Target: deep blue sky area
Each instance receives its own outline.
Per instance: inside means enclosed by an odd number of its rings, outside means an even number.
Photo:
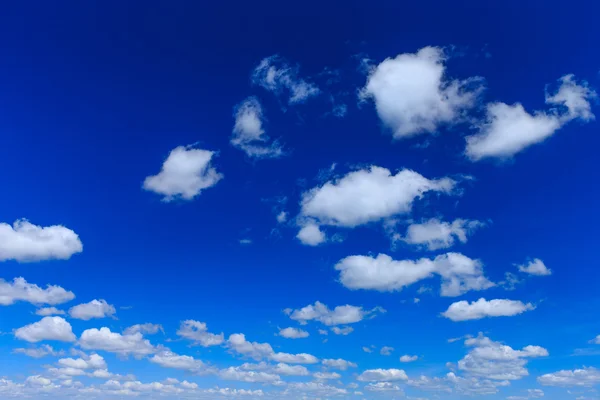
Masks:
[[[502,399],[599,399],[600,375],[599,271],[597,258],[600,193],[598,121],[566,101],[555,106],[546,99],[564,88],[597,115],[600,84],[599,23],[600,4],[592,1],[427,1],[411,2],[376,1],[282,2],[107,1],[10,2],[0,10],[0,168],[1,174],[0,251],[0,396],[124,398],[129,393],[147,398],[384,398],[461,399],[468,396]],[[440,269],[399,287],[391,277],[399,263],[368,270],[353,287],[337,267],[350,255],[370,264],[381,252],[397,262],[414,261],[411,271],[451,251],[481,263],[488,287],[469,287],[456,296],[445,295]],[[408,208],[376,215],[369,207],[392,206],[395,200],[368,188],[325,200],[325,187],[338,189],[356,173],[373,178],[373,166],[385,167],[393,175],[407,168],[430,180],[448,177],[457,183],[451,194],[437,190],[407,199]],[[145,179],[159,174],[177,147],[213,151],[210,165],[223,177],[189,199],[145,187]],[[444,94],[454,81],[483,88],[477,98],[431,128],[406,134],[381,113],[384,104],[399,118],[429,89]],[[254,156],[234,142],[234,125],[244,102],[252,95],[259,105],[262,130],[284,150],[281,156]],[[400,65],[428,45],[444,54],[436,65],[444,71],[438,86],[419,86],[428,70],[413,70],[405,84],[412,90],[383,93],[405,75],[384,76],[384,65]],[[23,218],[39,228],[57,226],[76,234],[83,248],[62,256],[36,253],[51,246],[44,237],[21,235],[14,223]],[[478,222],[464,240],[445,232],[451,243],[435,248],[431,241],[411,242],[407,229],[429,221],[458,221]],[[543,117],[560,126],[507,154],[494,149],[478,160],[466,144],[470,138],[492,132],[500,143],[534,135]],[[49,302],[10,290],[18,276],[42,290],[53,284],[75,294],[74,300]],[[335,316],[345,304],[363,314],[352,321],[329,323],[292,313],[319,301]],[[311,214],[300,202],[316,192],[331,215],[348,215],[356,206],[368,221],[355,224],[328,223],[324,214]],[[19,330],[46,319],[72,326],[73,339],[57,339],[44,330],[36,340]],[[148,353],[85,340],[85,331],[110,328],[113,342],[150,340]],[[280,62],[290,79],[269,90],[255,77],[260,62]],[[524,120],[490,123],[493,104],[520,105],[533,122],[521,129]],[[479,298],[502,301],[474,317],[450,317],[449,309],[459,302],[474,305]],[[285,84],[310,83],[319,93],[293,103],[286,94]],[[103,299],[109,311],[83,319],[71,307]],[[272,353],[238,348],[230,334],[243,333],[247,342],[270,343]],[[107,361],[107,368],[70,367],[67,357],[88,364],[95,353]],[[309,243],[298,233],[310,224],[325,235],[318,243]],[[188,319],[208,324],[192,338],[181,333]],[[314,362],[283,359],[278,352],[316,357]],[[66,312],[52,317],[34,313],[50,305]],[[162,325],[153,332],[125,330],[144,323]],[[346,369],[326,363],[339,358],[357,364]],[[305,372],[284,373],[277,363],[305,368]],[[289,327],[309,337],[289,338],[281,330]],[[29,357],[24,350],[47,349],[42,358]],[[435,107],[428,103],[419,118],[430,119]],[[369,89],[377,77],[384,79],[383,89]],[[575,87],[557,80],[572,73]],[[539,260],[545,271],[525,270]],[[333,115],[336,104],[345,106],[345,115]],[[399,360],[402,355],[418,357],[410,363]],[[174,354],[187,358],[161,362]],[[223,336],[207,346],[206,337]]]

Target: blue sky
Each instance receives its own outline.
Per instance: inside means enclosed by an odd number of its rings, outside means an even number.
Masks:
[[[468,396],[495,399],[597,399],[600,382],[600,301],[595,290],[600,277],[594,255],[600,216],[595,210],[600,199],[597,125],[599,74],[597,5],[532,1],[487,4],[480,2],[304,2],[219,3],[107,2],[101,5],[83,2],[13,4],[4,8],[1,18],[0,112],[3,203],[0,222],[0,397],[65,398],[252,398],[461,399]]]

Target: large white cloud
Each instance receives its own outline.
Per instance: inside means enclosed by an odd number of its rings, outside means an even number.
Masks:
[[[356,368],[357,364],[354,363],[343,359],[322,359],[322,364],[327,367],[333,368],[341,370],[346,370],[351,367]]]
[[[495,299],[487,301],[485,298],[481,298],[470,303],[467,301],[461,301],[451,304],[447,310],[442,313],[443,316],[454,321],[463,321],[480,319],[488,317],[505,317],[518,315],[530,310],[536,309],[530,302],[526,304],[520,301],[504,299]]]
[[[206,323],[193,320],[187,320],[181,322],[179,330],[177,331],[177,335],[192,341],[197,344],[203,347],[208,347],[222,344],[224,341],[224,333],[216,334],[208,332]]]
[[[72,230],[60,225],[56,225],[45,227],[35,225],[24,219],[14,221],[12,226],[6,223],[0,223],[0,261],[13,260],[20,262],[30,262],[55,259],[66,260],[70,258],[74,254],[82,252],[83,246],[77,234]]]
[[[466,339],[465,345],[471,349],[465,357],[458,362],[458,368],[472,375],[494,380],[517,380],[529,375],[525,366],[529,359],[548,356],[548,351],[542,347],[529,345],[520,350],[515,350],[509,346],[494,341],[480,334],[475,338]]]
[[[100,318],[111,317],[116,313],[116,309],[113,305],[109,304],[103,299],[97,300],[95,299],[87,303],[80,304],[70,308],[69,313],[70,316],[75,319],[88,320],[96,318]]]
[[[396,381],[400,380],[407,381],[408,377],[404,370],[394,369],[370,369],[372,370],[367,370],[360,374],[356,379],[360,381],[371,382],[381,382]]]
[[[74,342],[77,337],[73,334],[71,325],[64,319],[60,317],[43,317],[40,321],[27,325],[16,330],[14,334],[16,338],[34,343],[45,340],[50,340],[68,342]]]
[[[44,304],[55,305],[67,302],[75,298],[75,295],[71,292],[66,290],[59,286],[48,285],[45,290],[34,284],[28,283],[24,278],[20,277],[14,279],[12,283],[0,279],[0,305],[11,305],[18,301],[23,301],[35,304]]]
[[[296,328],[292,327],[288,327],[280,330],[278,334],[278,335],[289,339],[296,339],[305,338],[309,336],[308,332],[301,329]]]
[[[469,235],[476,229],[484,225],[478,221],[472,221],[461,219],[457,219],[450,223],[441,221],[435,217],[421,223],[414,223],[408,226],[406,233],[402,240],[409,244],[423,246],[430,250],[444,249],[453,246],[456,240],[466,244]]]
[[[163,201],[167,202],[177,199],[191,200],[198,195],[205,189],[215,185],[224,177],[210,164],[215,152],[207,150],[194,148],[191,146],[179,146],[172,150],[163,164],[160,172],[156,175],[146,177],[143,184],[144,189],[163,195]]]
[[[258,158],[276,158],[283,155],[283,150],[277,141],[271,142],[264,130],[263,125],[264,120],[262,106],[256,97],[249,97],[240,104],[236,106],[235,117],[235,122],[230,143],[245,152],[249,157]]]
[[[519,271],[525,273],[532,275],[543,276],[551,275],[552,271],[546,267],[542,260],[536,258],[536,259],[530,261],[525,265],[518,265]]]
[[[263,59],[258,66],[254,69],[252,77],[253,83],[279,95],[287,91],[288,99],[290,105],[304,102],[311,97],[317,96],[320,92],[317,86],[298,77],[298,68],[291,67],[286,63],[284,59],[276,55]]]
[[[520,103],[510,105],[500,102],[487,104],[486,120],[479,127],[479,132],[466,138],[466,154],[471,160],[476,161],[489,157],[504,158],[509,158],[530,146],[544,141],[568,122],[577,119],[586,122],[594,119],[589,101],[597,95],[588,87],[586,82],[577,83],[572,74],[561,77],[558,91],[553,95],[546,94],[546,103],[556,107],[546,111],[537,111],[532,114],[528,113]]]
[[[455,123],[463,120],[463,112],[475,105],[478,96],[482,89],[480,78],[472,78],[462,81],[449,79],[445,76],[446,68],[444,64],[446,57],[443,50],[437,47],[425,47],[414,53],[399,54],[395,57],[386,59],[370,71],[365,87],[361,91],[361,98],[373,98],[377,112],[384,125],[390,129],[396,139],[408,137],[423,133],[434,133],[442,125]]]
[[[547,386],[572,387],[591,387],[600,384],[600,370],[592,367],[586,367],[586,368],[571,370],[563,370],[552,373],[542,375],[536,379],[541,384]]]
[[[79,344],[83,349],[98,350],[102,350],[126,356],[128,355],[143,356],[154,353],[155,349],[148,340],[144,339],[142,333],[126,334],[120,334],[112,331],[107,327],[103,327],[99,329],[94,328],[85,330],[81,335],[79,340]]]
[[[457,296],[471,290],[483,290],[495,286],[483,274],[483,269],[480,261],[471,259],[459,253],[448,253],[437,257],[433,259],[423,258],[415,261],[411,260],[394,260],[388,255],[380,254],[375,258],[368,256],[350,256],[340,260],[334,268],[340,272],[340,282],[349,289],[368,289],[382,291],[390,291],[399,290],[420,281],[431,277],[435,274],[439,275],[442,281],[441,296]]]
[[[162,367],[169,368],[180,369],[195,372],[197,372],[203,368],[204,364],[201,360],[195,359],[194,357],[185,355],[179,355],[168,350],[163,350],[154,355],[150,360],[152,362],[162,366]]]
[[[451,193],[456,183],[453,179],[447,178],[430,180],[416,172],[405,169],[398,172],[394,175],[388,169],[376,166],[371,166],[367,168],[351,172],[341,178],[329,181],[319,187],[314,188],[304,193],[301,202],[301,218],[311,218],[321,225],[330,225],[348,227],[353,227],[371,222],[379,221],[396,215],[410,212],[414,200],[421,197],[428,192]]]
[[[318,321],[328,326],[351,324],[362,321],[365,318],[376,315],[374,314],[386,311],[380,307],[376,307],[370,310],[366,310],[361,307],[349,305],[336,306],[332,311],[328,306],[318,301],[314,303],[306,306],[300,309],[287,309],[283,311],[293,320],[298,321],[302,324],[312,320]]]

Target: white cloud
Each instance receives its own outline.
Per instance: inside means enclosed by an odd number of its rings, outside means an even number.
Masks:
[[[249,97],[240,104],[236,106],[235,117],[235,122],[230,143],[245,152],[249,157],[260,158],[275,158],[283,156],[283,150],[276,140],[269,144],[269,138],[265,133],[263,126],[263,113],[261,104],[256,97]]]
[[[363,319],[374,315],[379,312],[386,312],[382,308],[376,307],[371,310],[365,310],[361,307],[349,305],[338,306],[331,310],[323,303],[316,301],[315,303],[296,310],[287,309],[286,312],[292,320],[298,321],[302,324],[312,320],[318,321],[328,326],[351,324],[362,321]]]
[[[600,336],[599,334],[596,338],[591,341],[591,343],[595,344],[599,344],[600,346]]]
[[[74,342],[76,338],[72,331],[72,327],[67,321],[60,317],[43,317],[40,321],[27,325],[16,330],[14,334],[16,338],[34,343],[45,340],[51,340],[67,342]]]
[[[365,371],[357,377],[357,380],[367,382],[383,382],[403,380],[409,380],[404,370],[394,369],[372,369]]]
[[[59,356],[64,353],[61,351],[55,351],[53,347],[45,344],[38,347],[28,348],[17,348],[12,352],[26,355],[33,358],[41,358],[47,356]]]
[[[179,355],[168,350],[164,350],[159,352],[152,357],[150,361],[159,365],[166,368],[171,368],[197,372],[204,366],[203,362],[190,356],[183,355]]]
[[[323,358],[322,363],[324,366],[336,369],[342,370],[346,370],[351,367],[356,368],[357,364],[354,363],[343,359],[324,359]]]
[[[367,353],[371,353],[374,351],[371,348],[364,346],[363,345],[362,350]]]
[[[471,303],[467,301],[461,301],[451,304],[447,310],[442,313],[443,316],[454,321],[463,321],[480,319],[488,317],[505,317],[518,315],[536,308],[530,303],[525,304],[519,301],[504,299],[496,299],[488,301],[484,298],[480,299]]]
[[[326,237],[324,233],[320,230],[319,226],[313,223],[308,223],[302,227],[296,236],[302,244],[312,246],[316,246],[326,241]]]
[[[163,331],[163,327],[159,324],[146,323],[144,324],[138,324],[128,327],[124,332],[125,335],[129,335],[137,333],[148,334],[155,334],[159,332],[159,331]]]
[[[28,283],[24,278],[20,277],[14,279],[12,283],[0,279],[0,305],[11,305],[18,301],[25,301],[34,304],[46,304],[53,305],[65,303],[75,298],[73,293],[64,289],[60,286],[48,285],[45,290],[36,285]]]
[[[94,328],[85,330],[81,335],[79,340],[79,344],[83,349],[102,350],[118,354],[124,356],[130,355],[139,356],[144,356],[154,353],[155,349],[148,340],[144,339],[141,333],[127,334],[122,335],[118,333],[112,332],[108,327],[103,327],[99,329]]]
[[[449,178],[434,180],[427,179],[418,173],[407,169],[402,170],[393,175],[388,169],[376,166],[371,166],[365,169],[353,171],[341,178],[329,181],[319,187],[313,188],[303,194],[301,204],[301,217],[315,219],[318,224],[351,227],[377,221],[397,215],[410,212],[414,200],[421,197],[427,192],[451,193],[455,185],[455,181]]]
[[[401,391],[401,388],[397,385],[390,382],[377,382],[375,383],[369,383],[369,384],[365,386],[365,390],[373,392],[397,392]]]
[[[563,370],[543,375],[537,378],[537,381],[541,384],[547,386],[572,387],[589,387],[594,386],[600,383],[600,370],[592,367],[587,367],[587,368],[571,370]]]
[[[256,390],[246,389],[219,388],[218,388],[219,387],[212,389],[208,389],[203,392],[213,395],[217,395],[229,397],[246,396],[256,397],[260,397],[264,396],[264,392],[260,389]]]
[[[281,363],[294,364],[313,364],[319,361],[315,356],[306,353],[292,354],[274,351],[270,344],[264,343],[251,342],[247,341],[244,334],[233,334],[229,336],[227,344],[230,349],[239,354],[253,358],[257,360],[268,359]]]
[[[340,282],[349,289],[366,289],[382,291],[393,291],[398,290],[422,280],[429,278],[436,274],[442,278],[441,295],[450,297],[457,296],[472,290],[483,290],[495,286],[483,274],[483,269],[480,261],[471,259],[459,253],[448,253],[432,259],[424,258],[415,261],[411,260],[394,260],[388,255],[380,254],[375,258],[368,256],[350,256],[340,260],[334,268],[340,272]]]
[[[394,350],[394,348],[392,347],[387,346],[383,346],[380,350],[380,354],[386,356],[390,356],[391,354]]]
[[[287,221],[288,217],[288,213],[286,211],[282,211],[277,214],[276,219],[278,223],[284,223]]]
[[[589,100],[597,96],[588,86],[586,82],[579,84],[575,81],[573,75],[567,75],[560,78],[560,86],[555,95],[546,94],[546,103],[557,107],[545,112],[539,111],[529,114],[520,103],[509,105],[501,102],[488,104],[486,119],[479,127],[479,133],[467,137],[466,155],[474,162],[487,157],[509,158],[530,146],[544,141],[571,120],[578,119],[586,122],[592,120],[594,116],[590,110]]]
[[[341,378],[341,375],[335,372],[317,372],[313,374],[313,378],[320,380],[333,380]]]
[[[177,331],[177,335],[190,340],[203,347],[208,347],[222,344],[224,341],[224,333],[216,334],[208,332],[206,323],[192,320],[181,321],[179,330]]]
[[[419,224],[412,224],[408,226],[406,233],[402,240],[408,244],[424,246],[431,251],[435,250],[448,248],[454,245],[456,240],[462,243],[466,243],[469,235],[473,233],[475,229],[483,226],[483,223],[476,221],[472,221],[461,219],[455,219],[452,223],[440,221],[439,219],[434,218]]]
[[[52,384],[52,381],[39,375],[34,375],[36,376],[30,376],[26,378],[25,382],[28,384],[36,386],[47,386]]]
[[[474,106],[478,96],[482,90],[480,78],[473,78],[462,81],[447,79],[445,75],[446,68],[444,64],[446,57],[442,49],[435,47],[424,47],[416,53],[406,53],[385,60],[371,70],[366,83],[360,94],[362,99],[370,98],[374,100],[377,112],[384,125],[392,131],[394,138],[399,139],[425,133],[435,133],[443,124],[452,124],[463,120],[463,112]]]
[[[551,275],[552,271],[546,267],[542,260],[536,258],[525,265],[518,265],[519,271],[525,273],[532,275],[543,276]]]
[[[58,360],[57,364],[62,368],[71,368],[84,370],[87,369],[106,369],[107,365],[103,357],[97,354],[93,354],[86,358],[79,358],[75,359],[71,358],[62,358]]]
[[[278,363],[273,370],[274,373],[279,375],[294,376],[306,376],[310,374],[307,368],[301,365],[294,365],[294,366],[283,363]]]
[[[323,383],[319,381],[314,382],[297,382],[289,383],[287,389],[282,393],[283,397],[287,395],[292,398],[329,398],[334,396],[347,395],[347,390]],[[310,396],[306,396],[305,393],[310,393]]]
[[[458,368],[472,375],[494,380],[517,380],[529,375],[525,366],[530,358],[544,357],[548,355],[548,351],[542,347],[536,346],[526,346],[520,350],[515,350],[508,346],[491,340],[480,333],[478,337],[465,340],[465,345],[471,348],[467,355],[458,362]]]
[[[211,164],[211,160],[216,153],[212,151],[194,148],[191,146],[179,146],[172,150],[163,164],[160,172],[156,175],[146,177],[142,188],[163,195],[163,201],[168,202],[180,198],[186,200],[191,200],[195,197],[200,194],[202,190],[216,185],[223,177]]]
[[[112,317],[116,312],[115,307],[109,304],[103,299],[98,300],[94,299],[88,303],[79,304],[69,309],[69,314],[72,318],[84,320],[89,320],[95,318],[99,318]]]
[[[328,331],[324,329],[318,329],[318,333],[321,335],[328,335]]]
[[[246,371],[241,369],[237,367],[230,367],[219,371],[218,375],[221,379],[255,383],[255,382],[264,383],[271,383],[275,382],[280,381],[280,376],[273,374],[260,371]]]
[[[289,97],[288,102],[290,105],[304,102],[309,98],[317,95],[321,92],[316,86],[298,77],[298,73],[297,68],[290,67],[281,57],[274,55],[263,59],[253,72],[252,79],[254,84],[259,85],[266,89],[278,95],[285,91],[287,92]]]
[[[305,353],[293,354],[279,352],[271,355],[271,359],[275,361],[283,363],[296,364],[314,364],[319,362],[318,358],[310,354]]]
[[[0,223],[0,261],[15,260],[18,262],[30,262],[55,259],[62,260],[67,260],[74,254],[82,252],[83,246],[77,234],[72,230],[60,225],[56,225],[45,227],[34,225],[25,219],[15,220],[12,226],[6,223]]]
[[[36,315],[41,316],[62,315],[66,313],[62,310],[60,310],[55,307],[44,307],[46,308],[41,308],[35,311]]]
[[[418,358],[418,356],[416,355],[404,355],[399,358],[400,362],[407,363],[416,361]]]
[[[335,326],[331,328],[331,330],[332,332],[337,335],[344,335],[344,336],[348,335],[354,331],[354,328],[347,326],[341,328],[336,326]]]
[[[288,328],[280,329],[279,334],[279,336],[281,336],[285,338],[294,339],[305,338],[309,336],[308,332],[301,329],[290,327],[286,327]]]

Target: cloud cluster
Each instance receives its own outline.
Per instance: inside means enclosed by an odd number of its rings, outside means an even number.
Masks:
[[[23,277],[13,279],[12,283],[0,279],[0,305],[11,305],[18,301],[23,301],[38,305],[43,304],[55,305],[67,302],[75,298],[75,295],[71,292],[66,290],[59,286],[48,285],[45,290],[34,284],[28,283]]]
[[[366,310],[361,307],[349,305],[336,306],[333,310],[328,308],[328,306],[318,301],[299,309],[286,309],[284,311],[290,318],[303,324],[313,320],[320,322],[327,326],[344,325],[359,322],[368,317],[374,316],[378,313],[386,312],[382,308],[376,307],[370,310]]]

